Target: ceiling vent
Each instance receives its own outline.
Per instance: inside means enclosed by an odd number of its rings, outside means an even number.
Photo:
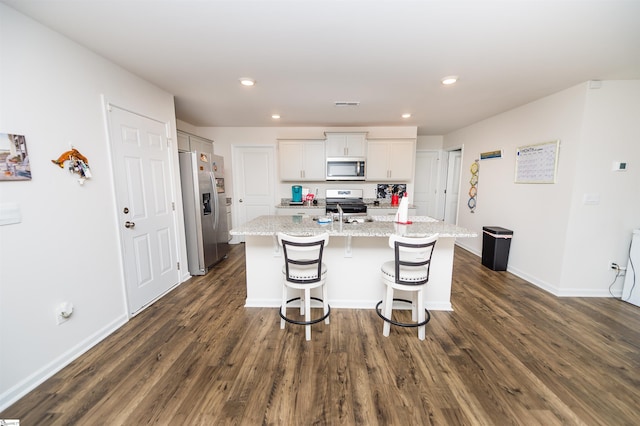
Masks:
[[[337,101],[334,103],[336,107],[352,107],[359,106],[360,102],[358,101]]]

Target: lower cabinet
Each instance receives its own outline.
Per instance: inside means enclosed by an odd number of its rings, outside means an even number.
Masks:
[[[378,216],[395,215],[397,211],[397,208],[369,208],[367,212],[368,216]],[[416,216],[417,212],[417,208],[409,208],[408,211],[408,216]]]
[[[299,207],[276,207],[276,215],[287,215],[291,216],[296,215],[321,216],[325,215],[325,207],[306,207],[303,206]]]

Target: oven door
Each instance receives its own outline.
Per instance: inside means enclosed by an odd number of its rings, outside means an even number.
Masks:
[[[337,204],[340,204],[341,207],[345,216],[355,216],[353,215],[362,216],[366,216],[367,212],[367,208],[364,203],[326,203],[325,214],[329,215],[338,213]]]

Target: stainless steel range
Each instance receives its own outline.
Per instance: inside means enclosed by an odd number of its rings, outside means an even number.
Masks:
[[[344,216],[366,216],[367,212],[367,207],[363,200],[363,189],[328,189],[325,194],[326,202],[326,214],[329,215],[339,213],[338,205],[342,209]]]

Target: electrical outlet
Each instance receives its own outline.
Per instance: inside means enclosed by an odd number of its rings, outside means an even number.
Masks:
[[[619,270],[620,268],[618,264],[616,262],[610,261],[609,264],[609,268],[613,270]]]
[[[56,320],[56,324],[59,325],[69,320],[69,319],[73,313],[74,308],[72,302],[63,302],[58,305],[55,310]]]
[[[59,325],[60,325],[69,320],[69,317],[65,317],[63,316],[58,312],[56,312],[56,324]]]

